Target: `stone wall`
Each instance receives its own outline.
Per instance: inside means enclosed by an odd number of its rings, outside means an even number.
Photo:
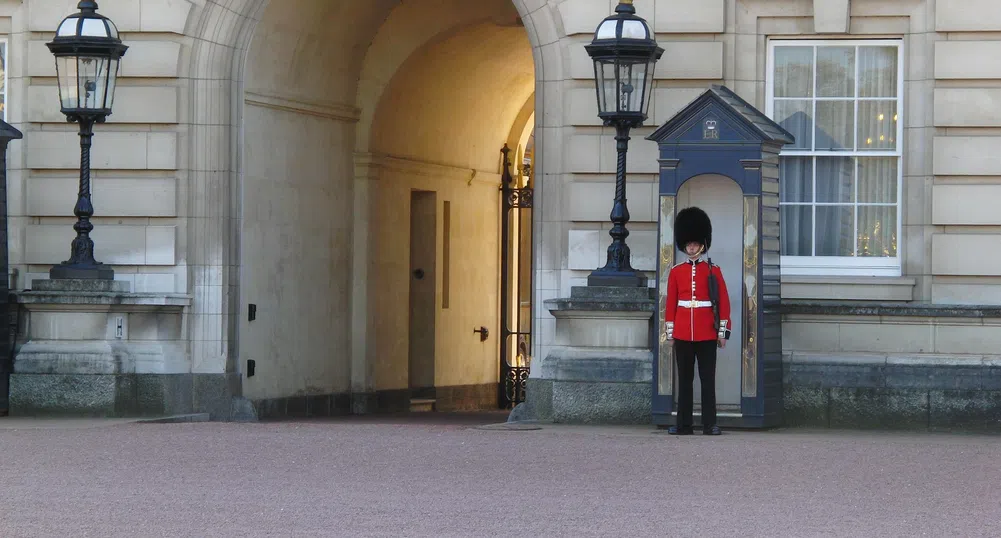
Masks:
[[[527,100],[534,100],[537,142],[535,356],[545,356],[556,340],[555,321],[543,301],[567,296],[600,261],[607,245],[614,163],[614,140],[596,117],[592,67],[583,46],[615,3],[607,0],[497,0],[486,4],[458,2],[441,17],[415,3],[335,4],[302,0],[275,8],[264,0],[102,0],[100,12],[116,20],[130,49],[123,63],[114,114],[94,138],[94,193],[97,255],[137,292],[189,294],[193,302],[186,314],[193,372],[239,372],[254,340],[237,349],[250,298],[240,289],[245,269],[252,265],[240,243],[249,141],[259,148],[271,120],[245,113],[246,92],[252,90],[273,104],[293,101],[314,112],[357,121],[354,140],[338,140],[329,156],[313,146],[304,160],[319,166],[354,167],[354,176],[340,168],[334,182],[344,199],[329,194],[331,213],[350,205],[352,214],[318,236],[330,240],[329,251],[351,247],[352,260],[333,263],[351,276],[333,278],[327,290],[341,310],[283,305],[277,312],[301,326],[287,331],[276,351],[316,362],[315,350],[295,346],[330,323],[350,324],[350,330],[322,335],[322,345],[343,348],[344,358],[316,369],[304,366],[300,377],[321,375],[325,390],[376,391],[379,334],[389,319],[372,309],[379,283],[370,280],[372,180],[356,159],[375,153],[401,153],[415,161],[496,173],[496,152]],[[1001,240],[1001,222],[991,200],[1001,196],[1001,162],[993,151],[1001,138],[997,83],[1001,72],[993,60],[1001,49],[1001,16],[991,0],[636,0],[637,11],[651,22],[666,53],[657,70],[657,83],[648,126],[634,131],[629,160],[630,242],[638,269],[652,269],[656,249],[655,146],[642,138],[711,83],[724,83],[764,110],[768,38],[901,38],[904,46],[905,135],[900,276],[788,275],[782,288],[795,298],[965,304],[1001,302],[1001,261],[992,246]],[[61,18],[74,11],[75,0],[27,0],[0,5],[0,31],[8,38],[7,120],[25,133],[25,140],[11,144],[9,187],[10,259],[21,289],[67,255],[78,159],[76,131],[58,112],[52,56],[44,46]],[[492,89],[496,95],[517,95],[498,116],[478,118],[479,133],[447,128],[450,117],[440,107],[418,112],[391,82],[407,58],[439,33],[469,27],[476,9],[488,9],[502,26],[522,23],[535,66],[534,88],[495,82],[458,90]],[[824,339],[792,321],[786,337]],[[377,116],[384,93],[399,107],[380,120]],[[353,21],[333,36],[326,20]],[[274,180],[291,182],[299,168],[287,167]],[[265,36],[262,53],[248,56],[251,42]],[[297,322],[296,318],[330,315],[331,321]],[[852,341],[859,346],[880,346],[876,339]],[[252,289],[265,289],[265,282],[248,283]]]
[[[997,353],[1001,331],[1001,307],[982,307],[896,306],[892,305],[844,306],[787,302],[784,306],[784,424],[788,426],[816,426],[838,428],[885,428],[1001,432],[1001,357]]]

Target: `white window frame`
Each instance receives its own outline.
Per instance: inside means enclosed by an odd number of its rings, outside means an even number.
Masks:
[[[847,156],[894,157],[898,158],[897,175],[897,252],[895,257],[840,257],[818,256],[781,256],[781,275],[823,276],[901,276],[903,241],[902,232],[903,210],[903,178],[905,162],[903,158],[904,138],[904,125],[907,118],[905,105],[904,82],[904,44],[902,38],[880,39],[782,39],[768,40],[766,68],[766,116],[774,118],[774,62],[775,48],[783,46],[891,46],[897,47],[897,113],[899,117],[897,124],[897,149],[892,151],[824,151],[823,156]],[[818,156],[818,152],[811,150],[793,150],[783,149],[781,156]],[[858,102],[866,99],[858,97],[858,63],[856,58],[855,94],[856,122]],[[816,76],[814,76],[814,90],[812,99],[814,103],[827,99],[816,95]],[[816,70],[816,49],[814,49],[814,70]],[[858,223],[856,210],[855,226],[857,230]]]

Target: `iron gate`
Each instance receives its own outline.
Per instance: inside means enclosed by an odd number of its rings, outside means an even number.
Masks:
[[[510,408],[525,400],[525,390],[530,369],[532,344],[531,331],[533,319],[532,299],[533,287],[532,255],[533,199],[534,190],[531,148],[526,148],[516,177],[511,174],[510,149],[506,143],[501,150],[503,157],[503,168],[501,182],[501,285],[500,315],[501,335],[500,350],[501,362],[499,399],[501,408]]]

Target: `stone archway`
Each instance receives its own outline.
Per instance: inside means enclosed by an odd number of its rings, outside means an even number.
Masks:
[[[393,123],[380,120],[380,109],[400,112],[406,93],[394,92],[393,79],[399,70],[418,69],[407,63],[424,46],[435,47],[454,39],[463,42],[462,24],[505,27],[521,17],[534,62],[535,102],[561,111],[557,85],[543,83],[547,78],[562,80],[561,55],[544,52],[560,46],[552,9],[545,5],[530,12],[522,0],[483,3],[515,5],[511,19],[478,18],[441,0],[405,16],[387,17],[398,2],[387,0],[351,7],[304,1],[271,8],[265,0],[238,3],[208,1],[191,15],[188,27],[196,38],[191,57],[192,127],[188,142],[191,180],[188,194],[194,213],[187,238],[195,306],[191,317],[192,353],[196,371],[241,372],[246,383],[247,346],[259,357],[257,375],[275,376],[278,370],[260,369],[261,360],[283,355],[294,361],[280,366],[283,376],[263,389],[244,384],[245,393],[253,399],[279,398],[301,394],[369,394],[395,366],[378,364],[384,355],[372,344],[385,336],[385,321],[372,314],[387,297],[373,297],[384,287],[378,278],[378,252],[371,250],[379,214],[393,214],[374,202],[381,176],[416,173],[408,160],[429,164],[426,146],[417,146],[404,137],[393,140]],[[273,273],[251,286],[243,275],[257,261],[282,253],[260,251],[262,245],[291,245],[288,255],[314,257],[300,272]],[[439,159],[440,169],[421,167],[437,176],[458,175],[460,170],[496,170],[496,151],[509,135],[506,130],[493,147],[482,146],[475,163],[456,163]],[[254,203],[247,205],[248,173],[260,179],[282,175],[296,181],[300,196],[288,197],[289,191],[261,195],[261,182],[254,184]],[[244,167],[249,155],[275,151],[273,134],[281,132],[301,135],[290,151],[265,160],[266,166]],[[298,228],[280,219],[259,217],[324,212],[345,217],[334,224],[318,219]],[[295,299],[277,310],[253,297],[276,284]],[[302,358],[318,351],[302,342],[313,339],[322,343],[320,347],[349,360],[312,360],[313,367],[302,369]],[[337,47],[332,47],[309,25],[318,21],[340,21]],[[410,27],[413,40],[409,51],[378,37],[381,31],[403,36]],[[536,170],[545,168],[544,130],[538,130]],[[321,181],[308,173],[321,169],[347,181],[339,184]],[[351,159],[325,154],[323,148],[351,145]],[[412,23],[421,14],[441,23],[442,29]],[[324,295],[328,300],[307,305],[298,299]],[[248,58],[260,42],[268,57]],[[335,260],[328,253],[346,249],[353,255]],[[257,320],[249,321],[248,305],[257,304]],[[246,227],[248,211],[258,217],[254,226]],[[280,40],[281,32],[296,33],[296,40]],[[352,52],[350,58],[333,58],[340,49]],[[419,114],[409,119],[410,129],[423,121]],[[323,386],[313,386],[315,379],[338,380]],[[319,271],[323,259],[330,259],[330,270]],[[488,152],[494,153],[493,167],[484,160]],[[367,55],[357,53],[359,46],[368,46]],[[515,106],[514,115],[521,113],[522,102]],[[243,108],[244,97],[254,106]],[[313,161],[301,155],[322,156]]]

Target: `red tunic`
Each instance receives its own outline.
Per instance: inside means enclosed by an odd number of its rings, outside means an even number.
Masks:
[[[730,303],[726,286],[719,266],[713,264],[713,272],[718,282],[720,327],[718,331],[713,328],[714,318],[709,301],[708,279],[709,265],[705,260],[687,261],[672,267],[668,280],[668,289],[665,312],[665,320],[669,328],[673,328],[673,338],[688,341],[708,341],[720,339],[729,339],[731,326]],[[694,305],[689,304],[693,299],[698,302]],[[686,303],[679,306],[679,302]]]

